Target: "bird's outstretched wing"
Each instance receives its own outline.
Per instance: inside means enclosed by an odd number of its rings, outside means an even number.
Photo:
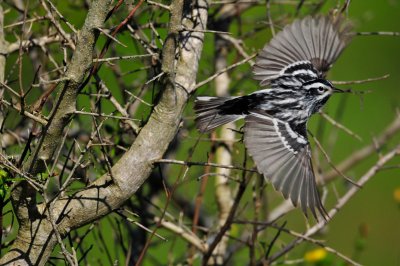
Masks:
[[[295,71],[311,68],[315,69],[318,76],[323,77],[351,39],[353,35],[349,24],[344,22],[344,18],[339,15],[335,17],[331,16],[308,17],[294,21],[292,24],[288,25],[271,40],[260,52],[253,68],[254,78],[259,81],[262,86],[269,85],[271,80],[285,74],[290,74]],[[313,74],[311,69],[309,73]]]
[[[307,209],[309,209],[318,221],[317,210],[323,218],[327,219],[328,215],[323,206],[319,196],[311,161],[311,153],[308,140],[303,136],[292,129],[288,123],[282,121],[267,115],[262,112],[254,111],[249,114],[245,119],[245,127],[244,142],[249,154],[251,155],[260,173],[272,183],[276,190],[280,191],[286,199],[290,199],[295,206],[299,205],[307,217]]]

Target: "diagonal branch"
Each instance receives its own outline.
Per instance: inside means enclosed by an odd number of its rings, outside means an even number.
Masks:
[[[162,158],[179,127],[184,109],[191,92],[195,89],[197,71],[203,45],[204,33],[196,30],[206,30],[207,21],[208,1],[200,0],[193,4],[185,6],[184,16],[179,22],[186,28],[193,29],[197,31],[179,31],[178,54],[176,50],[170,51],[179,57],[173,70],[175,74],[174,83],[164,80],[162,91],[158,102],[149,118],[147,123],[140,131],[131,147],[111,169],[112,179],[108,173],[99,178],[89,186],[71,196],[66,196],[54,202],[51,211],[59,233],[63,237],[72,230],[102,217],[120,206],[137,191],[149,176],[152,171],[154,162]],[[0,262],[4,263],[19,258],[25,263],[33,262],[41,264],[46,261],[57,242],[48,219],[38,219],[33,223],[23,221],[19,234],[9,253],[4,256]],[[49,122],[50,125],[42,142],[41,147],[46,147],[45,152],[41,149],[37,153],[43,161],[51,158],[52,154],[57,146],[49,143],[51,139],[57,143],[55,136],[62,138],[62,130],[65,120],[69,114],[75,112],[75,97],[80,84],[77,79],[81,82],[84,74],[90,66],[82,58],[92,61],[91,53],[87,54],[87,47],[80,49],[78,40],[76,52],[83,52],[87,55],[71,61],[78,60],[80,73],[75,73],[70,67],[68,71],[71,75],[60,93],[57,101],[58,110],[53,111],[52,118]],[[102,5],[102,12],[98,10],[96,16],[99,21],[104,21],[104,16],[98,14],[108,10],[109,2],[99,1],[92,4],[92,9]],[[36,207],[37,216],[44,217],[49,215],[45,205],[41,204]],[[31,251],[29,255],[24,255],[29,247],[27,240],[33,243],[35,251]],[[31,168],[36,171],[40,169],[39,165],[31,161]],[[98,23],[91,23],[90,26],[94,28],[103,27]],[[23,187],[15,198],[20,199],[24,191]],[[91,34],[86,41],[94,40],[95,35]],[[52,124],[61,126],[56,130],[52,128]],[[88,29],[86,23],[80,34]],[[94,13],[90,10],[87,20]],[[64,106],[68,101],[72,106]],[[31,232],[36,232],[33,236]],[[24,213],[28,217],[28,213]]]

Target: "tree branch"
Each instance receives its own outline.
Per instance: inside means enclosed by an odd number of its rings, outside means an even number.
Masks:
[[[105,174],[86,188],[69,197],[61,198],[53,204],[51,211],[53,218],[57,223],[57,228],[61,236],[65,236],[70,231],[102,217],[123,204],[127,199],[131,197],[149,176],[153,168],[153,162],[162,158],[178,129],[182,116],[183,111],[190,94],[195,89],[196,76],[198,69],[198,64],[203,46],[204,33],[196,31],[181,31],[178,44],[179,56],[174,69],[175,75],[175,83],[165,82],[159,101],[146,124],[141,130],[131,147],[111,169],[112,179],[109,174]],[[53,111],[51,124],[44,139],[38,154],[43,162],[51,158],[56,146],[50,140],[57,143],[56,136],[61,137],[62,130],[65,120],[69,114],[75,112],[75,98],[79,84],[83,79],[83,75],[89,67],[87,59],[93,60],[87,48],[94,37],[93,32],[86,37],[82,32],[101,25],[93,22],[89,25],[85,25],[79,35],[86,38],[86,46],[81,49],[78,42],[76,51],[84,54],[80,57],[73,58],[70,65],[74,66],[74,62],[79,63],[76,69],[71,67],[68,72],[70,80],[61,91],[57,101],[57,110]],[[57,242],[48,219],[43,219],[39,222],[22,224],[19,234],[10,252],[4,256],[0,262],[4,264],[18,258],[22,264],[37,263],[42,264],[46,261]],[[208,1],[200,0],[185,10],[183,18],[180,22],[185,28],[204,30],[207,24]],[[109,1],[97,1],[92,4],[92,9],[88,14],[87,23],[94,10],[102,4],[102,10],[96,12],[97,21],[104,21],[104,17],[98,14],[109,10]],[[43,203],[37,206],[38,216],[49,215]],[[36,171],[41,167],[32,162],[32,169]],[[29,242],[33,243],[35,251],[32,253],[32,243],[29,247]],[[22,190],[16,198],[21,198]],[[69,102],[73,107],[64,105]],[[26,254],[29,248],[31,248],[30,254]],[[30,232],[37,232],[33,236]],[[53,128],[58,125],[58,129]],[[175,50],[171,51],[175,54]]]

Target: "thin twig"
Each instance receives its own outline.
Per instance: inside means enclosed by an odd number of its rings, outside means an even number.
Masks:
[[[101,28],[97,28],[97,29],[109,38],[113,40],[113,41],[126,48],[127,48],[127,45],[124,44],[116,38],[110,34],[105,30]]]
[[[2,166],[3,167],[7,168],[9,171],[15,173],[15,174],[24,178],[38,191],[42,191],[44,190],[44,186],[32,178],[27,174],[23,172],[17,167],[2,153],[0,153],[0,162]]]
[[[47,14],[48,17],[57,31],[63,38],[66,42],[71,48],[73,50],[75,50],[76,46],[70,35],[66,33],[62,27],[59,22],[53,15],[53,14],[46,4],[43,0],[40,0],[40,2],[44,9],[46,10]],[[53,5],[54,8],[51,8],[54,12],[55,10],[58,15],[60,15],[61,20],[63,17],[59,11],[58,13]],[[52,5],[50,1],[46,1]],[[76,31],[77,30],[73,31],[76,32]]]
[[[362,138],[360,136],[353,132],[349,129],[335,120],[325,113],[321,111],[322,112],[319,112],[321,116],[325,119],[335,127],[336,127],[342,130],[351,136],[355,138],[360,141],[362,141]]]
[[[149,233],[153,233],[153,231],[140,223],[130,218],[125,215],[120,211],[115,212],[125,219],[130,223],[134,224],[144,230]],[[155,233],[154,234],[155,236],[164,241],[167,241],[167,239],[160,235],[161,234]],[[127,211],[126,209],[125,211]]]
[[[49,4],[51,9],[57,14],[64,23],[66,23],[69,28],[70,28],[76,35],[77,31],[74,26],[70,23],[68,21],[61,13],[62,12],[59,12],[55,5],[49,0],[46,0],[48,4]]]
[[[146,0],[147,3],[151,5],[157,6],[169,11],[171,10],[170,6],[164,5],[164,4],[149,0]]]
[[[228,32],[212,30],[205,30],[195,29],[191,29],[184,27],[182,27],[182,31],[197,32],[207,33],[211,33],[225,35],[232,35],[232,33]]]
[[[371,82],[381,80],[386,79],[391,75],[389,74],[385,74],[385,75],[378,77],[365,79],[363,80],[345,81],[332,81],[332,84],[339,85],[359,84]]]
[[[156,223],[160,222],[162,227],[163,227],[171,231],[180,236],[189,243],[196,247],[196,248],[202,252],[206,251],[208,247],[207,243],[206,243],[196,236],[194,233],[187,229],[185,229],[171,222],[167,221],[164,219],[160,219],[159,217],[155,217],[154,219]]]
[[[166,73],[162,72],[152,78],[150,80],[146,81],[145,85],[147,85],[160,78]]]
[[[38,84],[32,84],[33,87],[40,87],[41,85],[58,84],[62,82],[68,81],[70,79],[66,77],[62,77],[54,80],[44,80],[40,78],[40,83]]]
[[[232,44],[234,47],[242,57],[247,58],[251,56],[246,52],[242,46],[243,42],[242,40],[234,38],[234,37],[227,35],[222,34],[220,37],[225,40]],[[254,60],[249,60],[249,63],[252,65],[254,65]]]
[[[254,58],[257,54],[255,54],[257,53],[253,54],[247,58],[246,58],[219,71],[213,75],[206,79],[196,84],[195,89],[195,90],[200,87],[210,82],[223,73],[232,69],[249,61]]]
[[[58,35],[48,35],[36,38],[32,38],[28,40],[24,40],[21,42],[22,48],[25,49],[36,46],[42,46],[53,43],[57,42],[61,42],[64,40],[61,36],[57,34]],[[8,46],[7,53],[10,54],[19,50],[20,44],[20,42],[16,42],[12,43]]]
[[[109,115],[102,113],[97,113],[81,111],[74,111],[74,114],[87,115],[97,117],[110,118],[123,120],[140,121],[140,119],[136,119],[128,117],[121,116]]]
[[[133,94],[127,90],[123,90],[133,98],[140,101],[141,102],[146,105],[150,107],[153,107],[154,105],[149,103],[137,96]]]
[[[270,7],[270,2],[271,2],[270,0],[266,0],[266,4],[267,14],[268,24],[269,24],[272,36],[275,36],[275,30],[273,21],[271,16]]]
[[[359,188],[360,188],[357,183],[348,177],[335,166],[331,160],[329,156],[324,149],[318,140],[314,135],[309,132],[309,134],[312,138],[317,146],[323,154],[327,161],[330,166],[341,176],[346,180],[355,186],[356,186]]]
[[[41,16],[37,17],[33,17],[35,18],[25,20],[26,23],[31,23],[44,20],[48,20],[49,18],[46,16]],[[4,29],[14,27],[19,26],[25,23],[23,22],[25,21],[20,21],[4,26]]]
[[[286,225],[287,222],[285,220],[282,225],[277,228],[278,230],[278,232],[277,232],[272,240],[268,246],[268,248],[264,256],[265,259],[267,259],[271,251],[274,244],[277,240],[279,238],[280,234]]]
[[[128,118],[129,116],[128,112],[126,110],[118,101],[112,94],[110,90],[106,85],[103,80],[100,79],[96,73],[95,77],[97,81],[98,79],[99,84],[104,92],[109,94],[109,99],[110,101],[121,115]],[[121,120],[127,123],[131,128],[136,135],[139,131],[139,126],[134,123],[131,119],[124,119],[126,120]]]
[[[40,117],[36,116],[33,114],[25,110],[24,110],[22,114],[27,117],[43,125],[47,125],[48,121]],[[6,105],[9,106],[17,111],[21,114],[21,108],[3,99],[1,99],[1,103]]]
[[[158,159],[160,160],[155,160],[154,163],[163,163],[172,164],[185,165],[189,167],[192,166],[210,166],[219,168],[234,169],[238,170],[251,172],[258,173],[258,171],[253,169],[248,169],[243,167],[230,165],[225,165],[213,163],[203,162],[196,162],[182,161],[170,159]]]
[[[5,88],[9,91],[15,96],[19,99],[20,98],[20,94],[16,92],[16,91],[6,84],[2,82],[0,82],[0,86]]]
[[[369,36],[373,35],[388,36],[400,36],[400,32],[388,32],[381,31],[377,32],[357,32],[356,35],[361,36]]]
[[[153,54],[135,55],[126,56],[122,56],[106,58],[98,58],[93,59],[93,62],[109,62],[119,60],[129,60],[141,58],[151,57],[157,55],[153,53]]]

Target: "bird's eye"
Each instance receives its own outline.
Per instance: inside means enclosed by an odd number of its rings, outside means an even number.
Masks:
[[[321,86],[322,87],[318,87],[317,90],[319,93],[323,93],[324,92],[324,88]]]

